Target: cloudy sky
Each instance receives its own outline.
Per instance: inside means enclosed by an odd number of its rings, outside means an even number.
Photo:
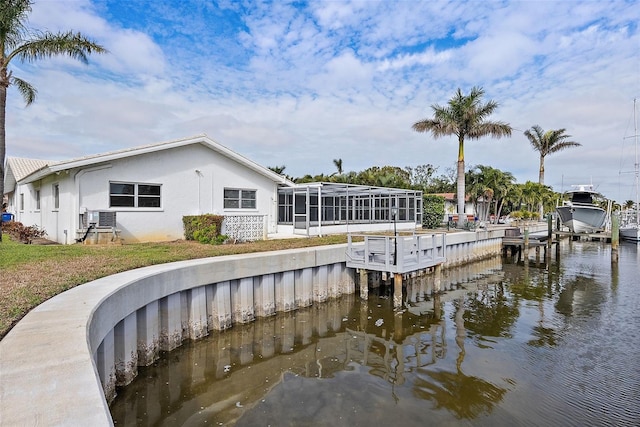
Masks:
[[[342,159],[344,171],[360,171],[372,166],[437,166],[439,175],[456,166],[457,144],[455,137],[437,139],[411,130],[412,123],[432,116],[432,104],[445,105],[459,87],[466,94],[476,85],[500,105],[492,119],[508,122],[515,130],[511,138],[466,141],[465,152],[466,165],[486,165],[513,173],[519,183],[538,180],[538,156],[522,132],[537,124],[546,130],[563,128],[583,146],[547,156],[545,183],[560,192],[573,184],[593,183],[605,196],[619,200],[633,199],[633,99],[640,96],[640,4],[636,1],[352,1],[272,2],[193,0],[36,0],[28,26],[41,31],[78,30],[109,49],[109,54],[92,56],[87,66],[64,57],[30,64],[12,63],[13,74],[28,81],[38,89],[38,100],[27,108],[16,89],[10,87],[7,111],[7,156],[55,160],[66,159],[206,133],[212,139],[265,166],[286,166],[285,173],[294,177],[334,172],[333,159]]]

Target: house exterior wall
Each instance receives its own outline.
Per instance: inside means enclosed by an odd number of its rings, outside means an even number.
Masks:
[[[14,219],[26,226],[36,225],[46,230],[48,239],[62,243],[72,243],[75,235],[75,229],[72,223],[71,209],[73,196],[72,180],[69,179],[69,174],[64,172],[59,174],[51,175],[39,181],[27,184],[18,184],[15,191],[10,195],[10,210],[14,215]],[[58,187],[58,207],[55,206],[54,187]],[[40,195],[40,207],[37,206],[37,191]],[[24,196],[24,204],[20,201]]]
[[[450,216],[457,215],[457,202],[454,200],[445,200],[445,211],[443,220],[446,222],[448,221]],[[470,202],[465,202],[465,214],[470,215],[476,215],[474,204]]]
[[[210,213],[221,215],[265,215],[268,227],[276,227],[276,209],[277,185],[273,180],[234,161],[203,145],[193,144],[114,160],[82,168],[77,168],[51,175],[31,184],[19,184],[15,193],[16,205],[19,209],[19,193],[25,193],[25,210],[17,212],[16,219],[26,225],[38,224],[45,228],[49,239],[62,243],[73,243],[81,233],[80,215],[87,211],[116,211],[116,226],[125,242],[167,241],[184,238],[182,216]],[[109,182],[161,185],[161,208],[134,208],[110,207]],[[225,188],[256,190],[256,209],[224,209],[224,192]],[[57,183],[60,189],[60,206],[58,210],[53,209],[53,185]],[[41,190],[41,210],[35,210],[35,196],[34,189],[39,186]]]

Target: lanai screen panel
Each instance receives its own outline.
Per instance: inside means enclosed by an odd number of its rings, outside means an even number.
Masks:
[[[412,222],[420,224],[422,219],[422,192],[418,191],[393,188],[361,186],[357,185],[330,183],[311,183],[279,189],[278,200],[278,224],[292,224],[295,216],[296,223],[300,222],[300,213],[307,212],[309,226],[326,225],[335,225],[353,223],[386,223],[392,221],[392,207],[398,207],[396,221],[401,222]],[[307,194],[304,200],[306,207],[301,206],[303,193]]]

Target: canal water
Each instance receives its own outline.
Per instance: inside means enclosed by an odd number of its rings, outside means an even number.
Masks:
[[[448,291],[433,297],[429,277],[415,279],[406,285],[403,310],[394,312],[391,290],[383,285],[371,291],[367,302],[352,295],[291,313],[282,314],[211,335],[166,354],[151,367],[142,368],[132,384],[120,390],[110,409],[116,426],[379,426],[467,425],[486,426],[640,426],[640,247],[621,243],[618,263],[611,263],[610,246],[596,242],[562,242],[557,260],[555,254],[549,262],[531,257],[527,262],[496,258],[445,272],[443,283]]]

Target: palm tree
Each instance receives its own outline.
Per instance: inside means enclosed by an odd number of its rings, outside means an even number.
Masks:
[[[497,109],[498,105],[495,101],[481,102],[485,91],[481,88],[473,87],[469,95],[464,95],[460,88],[448,102],[448,106],[431,105],[435,117],[416,122],[412,127],[416,132],[431,132],[434,138],[451,135],[456,135],[458,139],[457,185],[458,214],[464,222],[465,191],[464,142],[466,138],[475,139],[490,135],[495,138],[511,135],[512,130],[511,126],[505,123],[488,121],[488,117]]]
[[[343,171],[343,163],[342,159],[334,159],[333,162],[337,169],[337,173],[338,175],[342,175]]]
[[[533,125],[531,130],[527,130],[523,133],[529,140],[534,149],[539,152],[540,157],[539,172],[539,184],[544,185],[544,174],[545,170],[544,165],[544,160],[546,156],[571,147],[581,146],[581,144],[567,139],[572,137],[565,134],[566,129],[550,130],[545,132],[539,125]]]
[[[106,53],[105,49],[79,33],[68,32],[55,34],[50,32],[36,33],[28,30],[25,25],[31,10],[32,0],[3,0],[0,4],[0,147],[0,197],[4,197],[4,183],[5,171],[4,167],[6,152],[6,134],[5,130],[7,90],[9,86],[14,85],[22,96],[27,106],[35,100],[37,94],[36,89],[27,82],[13,75],[8,68],[10,63],[14,58],[24,62],[30,62],[59,55],[65,55],[88,64],[87,56],[92,53]],[[0,229],[0,242],[2,237]]]
[[[515,182],[515,177],[509,172],[504,172],[493,168],[487,167],[487,180],[494,193],[494,212],[496,221],[500,218],[502,207],[509,191]]]
[[[539,184],[544,186],[544,175],[545,171],[544,164],[544,160],[547,155],[572,147],[579,146],[582,144],[572,141],[567,140],[572,136],[565,134],[566,129],[550,130],[545,132],[539,125],[533,125],[531,130],[527,130],[523,133],[529,140],[534,149],[539,152],[540,159],[539,162]],[[543,214],[543,207],[541,203],[538,208],[541,218]]]
[[[473,190],[468,192],[475,195],[477,201],[480,196],[484,201],[484,210],[477,215],[484,221],[488,220],[490,212],[490,206],[493,202],[493,211],[497,218],[499,218],[501,210],[510,187],[514,184],[515,180],[514,176],[509,172],[504,172],[498,169],[483,165],[479,165],[467,173],[467,182]]]
[[[268,166],[268,169],[278,174],[282,175],[287,166],[283,165],[281,166]]]

